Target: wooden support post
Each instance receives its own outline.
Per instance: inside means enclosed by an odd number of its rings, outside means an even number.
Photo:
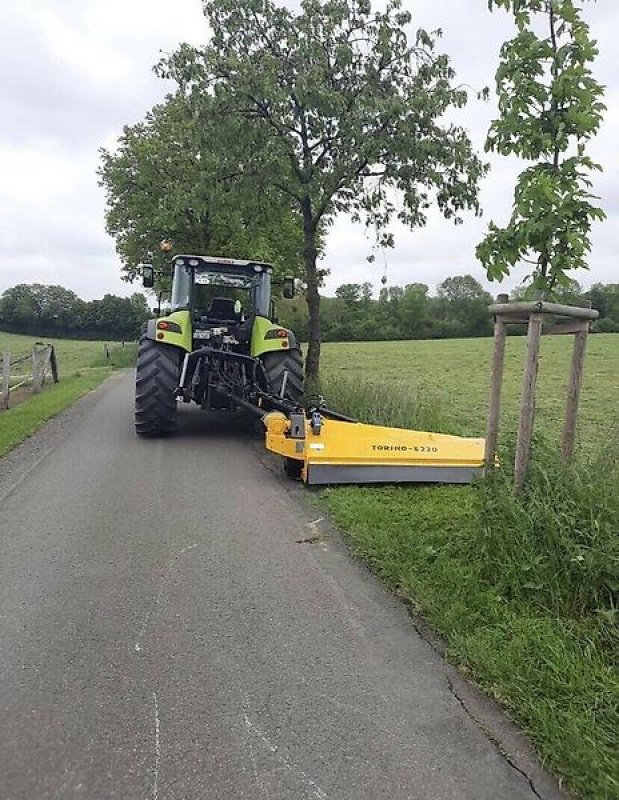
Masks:
[[[10,383],[11,365],[11,357],[9,349],[3,352],[2,388],[2,398],[1,407],[6,411],[9,407]]]
[[[51,368],[53,383],[59,383],[59,376],[56,355],[54,346],[51,346],[50,364]]]
[[[486,472],[494,467],[497,448],[500,418],[506,338],[506,324],[498,315],[495,320],[494,341],[494,349],[492,367],[488,419],[486,441],[485,464]]]
[[[517,492],[523,489],[529,460],[534,422],[536,389],[538,369],[540,341],[543,321],[543,314],[535,313],[530,315],[527,340],[527,352],[523,378],[522,393],[520,403],[520,415],[516,450],[514,474],[514,487]]]
[[[42,353],[41,372],[41,384],[44,385],[50,363],[53,347],[49,344]]]
[[[32,393],[39,393],[41,390],[41,363],[40,354],[37,345],[35,344],[32,351]]]
[[[588,333],[588,323],[575,334],[567,401],[562,442],[562,456],[566,461],[572,459],[575,443],[577,419]]]

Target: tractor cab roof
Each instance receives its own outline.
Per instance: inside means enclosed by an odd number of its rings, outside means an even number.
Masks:
[[[194,270],[198,273],[206,272],[214,274],[218,273],[224,275],[228,274],[237,275],[254,276],[262,272],[272,273],[273,269],[272,265],[264,262],[257,261],[204,256],[179,254],[173,257],[173,266],[184,267],[189,270]]]

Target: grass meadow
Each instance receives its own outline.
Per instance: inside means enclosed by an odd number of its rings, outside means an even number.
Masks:
[[[425,395],[440,406],[449,432],[465,435],[485,435],[485,428],[492,339],[482,339],[323,344],[322,367],[326,378],[353,378],[383,385],[386,391],[395,386],[408,387],[419,396]],[[579,442],[588,449],[603,440],[609,428],[619,418],[619,335],[599,334],[589,338],[581,405]],[[542,340],[539,380],[539,400],[536,413],[536,429],[552,436],[560,436],[570,365],[572,336],[549,336]],[[505,430],[515,430],[526,342],[524,336],[507,339],[503,404],[503,425]]]
[[[578,457],[572,467],[560,463],[558,451],[571,353],[571,337],[547,337],[542,343],[534,454],[525,493],[514,498],[510,480],[525,344],[524,338],[509,338],[507,345],[501,444],[502,469],[491,479],[470,487],[342,487],[327,489],[322,496],[335,522],[345,531],[351,549],[393,589],[413,605],[444,638],[446,655],[490,695],[499,701],[530,737],[542,761],[576,797],[606,800],[619,797],[619,762],[616,755],[619,703],[617,614],[619,581],[619,335],[590,336],[581,405]],[[324,344],[322,391],[329,405],[366,421],[466,435],[484,435],[492,339]]]

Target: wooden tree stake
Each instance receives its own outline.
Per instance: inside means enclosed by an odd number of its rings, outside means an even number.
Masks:
[[[573,455],[576,433],[576,427],[586,348],[588,332],[588,324],[584,324],[580,331],[575,334],[570,377],[562,442],[562,455],[565,460],[570,460]]]
[[[527,352],[523,378],[522,394],[520,404],[520,415],[516,451],[514,477],[514,485],[517,492],[523,488],[529,460],[534,421],[536,389],[539,359],[540,340],[542,331],[543,314],[533,313],[529,319],[527,342]]]
[[[506,337],[506,323],[497,317],[495,321],[494,340],[494,350],[492,367],[486,445],[486,472],[494,467],[498,439],[501,405]]]

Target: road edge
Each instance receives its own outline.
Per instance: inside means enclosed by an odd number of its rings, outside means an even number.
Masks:
[[[99,385],[88,391],[54,416],[42,423],[36,431],[14,447],[0,458],[0,502],[15,490],[32,471],[36,469],[72,431],[94,405],[120,380],[127,377],[129,370],[119,370],[106,377]]]

